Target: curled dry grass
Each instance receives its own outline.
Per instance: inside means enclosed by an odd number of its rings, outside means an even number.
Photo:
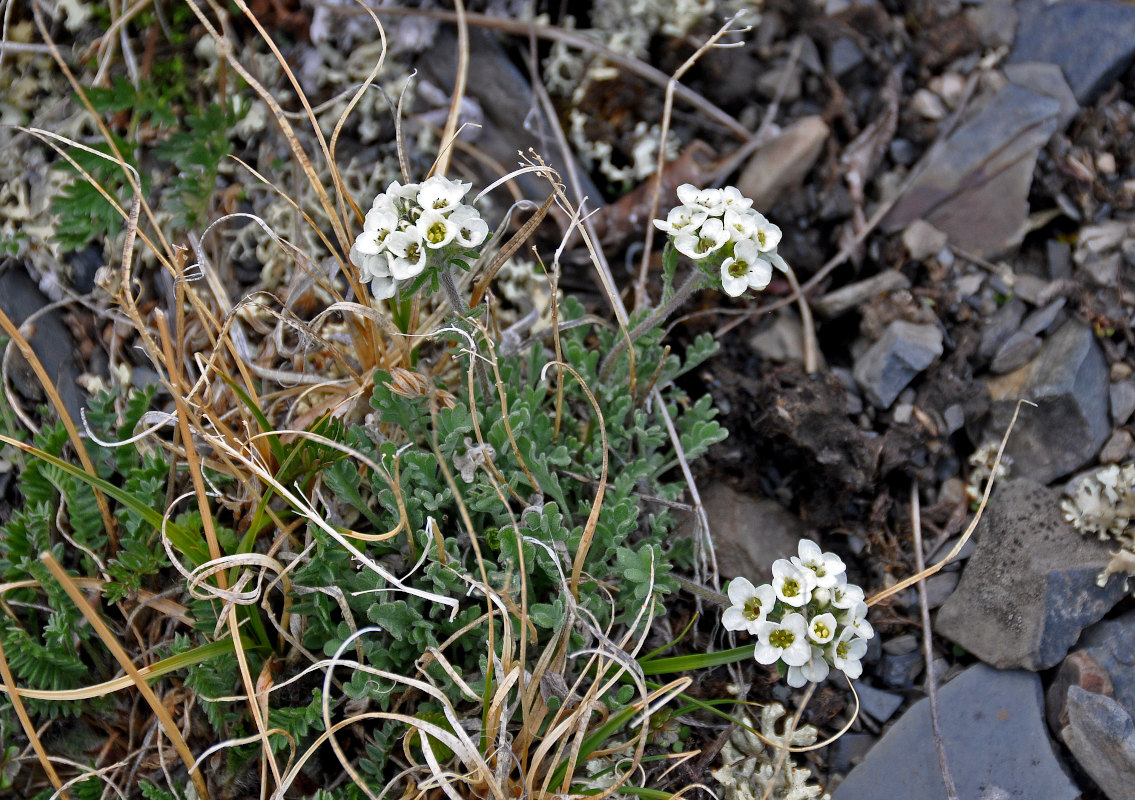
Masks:
[[[46,777],[60,797],[69,798],[68,786],[95,774],[115,796],[128,792],[143,752],[94,772],[49,753],[22,704],[22,697],[67,702],[133,689],[142,695],[201,798],[211,796],[203,767],[209,756],[238,744],[260,743],[260,797],[283,798],[318,748],[330,746],[347,774],[373,799],[394,793],[469,798],[544,797],[578,792],[581,761],[618,754],[613,775],[593,797],[609,797],[640,775],[651,715],[690,685],[689,677],[649,686],[636,660],[654,617],[650,599],[619,632],[603,628],[575,603],[587,550],[606,488],[606,460],[582,541],[561,581],[568,614],[564,626],[534,654],[525,607],[515,608],[509,592],[491,585],[478,552],[479,575],[466,576],[470,594],[484,603],[484,614],[451,639],[421,655],[415,675],[393,675],[362,663],[358,641],[377,630],[358,626],[336,586],[323,589],[337,599],[353,632],[330,659],[306,651],[291,629],[289,574],[310,555],[297,545],[302,525],[316,526],[386,581],[390,593],[409,592],[456,611],[457,600],[411,587],[364,553],[359,544],[410,535],[395,462],[393,473],[363,454],[307,429],[321,417],[358,418],[377,369],[395,376],[394,391],[429,402],[432,415],[447,398],[411,364],[413,349],[444,334],[463,333],[443,324],[447,308],[415,300],[408,334],[372,308],[367,289],[344,258],[363,217],[335,165],[336,144],[346,118],[381,70],[381,58],[349,103],[328,141],[320,130],[312,108],[280,52],[243,0],[235,4],[261,34],[293,85],[310,127],[304,133],[240,61],[224,31],[228,23],[222,3],[186,1],[217,44],[218,54],[265,102],[326,219],[314,221],[282,188],[273,187],[317,233],[351,288],[350,300],[299,250],[258,217],[251,218],[294,264],[293,290],[305,284],[332,300],[310,320],[299,319],[286,304],[268,293],[230,298],[203,246],[216,226],[241,215],[222,216],[186,249],[167,240],[141,187],[50,35],[37,4],[31,4],[40,33],[106,141],[133,194],[128,208],[98,187],[123,218],[126,234],[120,264],[101,284],[114,298],[113,319],[127,324],[173,400],[173,413],[147,415],[147,429],[113,446],[164,447],[173,473],[188,474],[190,486],[157,516],[164,546],[192,596],[217,601],[223,609],[213,643],[166,661],[140,665],[91,601],[103,587],[101,578],[73,578],[46,552],[43,561],[125,672],[122,678],[72,691],[29,690],[17,686],[0,649],[0,677]],[[375,534],[339,530],[326,519],[318,476],[302,485],[279,480],[288,448],[306,441],[340,450],[383,479],[396,497],[401,521],[393,530]],[[151,684],[169,672],[227,648],[238,656],[242,693],[212,700],[244,704],[255,733],[192,753],[187,740],[191,699],[176,690],[160,696]],[[621,321],[627,317],[596,247],[554,172],[536,156],[520,170],[545,177],[550,191],[542,207],[496,252],[488,251],[470,273],[474,298],[480,300],[498,268],[523,245],[553,204],[582,234]],[[335,738],[344,728],[370,719],[403,723],[402,755],[411,766],[385,787],[368,787]],[[268,737],[285,732],[271,724],[276,694],[310,673],[323,673],[323,733],[301,753],[293,740],[283,754],[274,753]],[[354,713],[334,700],[347,673],[386,679],[441,706],[447,725],[401,710]],[[31,365],[66,429],[81,467],[66,467],[94,485],[113,553],[115,524],[100,483],[77,428],[20,329],[0,312],[0,325]],[[243,634],[251,618],[240,610],[253,608],[308,664],[296,674],[276,684],[270,664],[252,675]],[[462,636],[488,629],[489,693],[474,693],[451,664],[446,652]],[[173,304],[166,309],[140,305],[134,265],[139,247],[148,252],[173,283]],[[456,374],[454,358],[443,377],[504,395],[496,353],[464,333],[466,349],[487,378]],[[223,553],[215,528],[218,515],[253,516],[259,542],[246,541],[237,553]],[[180,602],[144,594],[118,608],[131,621],[139,604],[185,627],[193,618]],[[171,517],[188,502],[201,512],[203,542],[188,542],[177,533]],[[85,146],[46,130],[27,129],[97,187],[98,182],[68,155],[67,148]],[[476,552],[478,538],[449,467],[433,442],[438,464],[459,503],[465,535]],[[456,707],[424,669],[436,662],[475,710]],[[613,717],[602,699],[629,682],[638,699]],[[558,359],[544,368],[558,378],[561,403],[563,381],[581,379],[571,366]],[[573,627],[588,630],[594,646],[573,653],[568,646]],[[144,3],[122,11],[101,44],[113,48],[116,32]],[[455,141],[459,97],[455,95],[443,141]],[[297,518],[286,524],[266,501],[280,497]],[[206,475],[226,476],[234,488],[221,496]],[[157,738],[158,762],[167,775],[177,771]],[[439,175],[447,167],[452,149],[445,145],[434,168]],[[508,481],[498,473],[492,480],[507,506]],[[559,252],[548,277],[555,297]],[[316,163],[327,168],[332,186],[322,185]],[[478,320],[468,319],[489,343],[493,338]],[[274,366],[288,355],[301,369]],[[435,537],[460,535],[434,526]],[[250,179],[269,183],[247,164]],[[315,140],[314,158],[301,141]],[[373,18],[385,52],[385,32]],[[463,48],[467,41],[458,1]],[[569,687],[564,675],[579,675]]]

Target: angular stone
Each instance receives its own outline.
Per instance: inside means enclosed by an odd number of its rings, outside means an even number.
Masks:
[[[859,697],[861,711],[880,723],[884,723],[889,720],[903,703],[904,699],[902,695],[890,692],[879,690],[865,684],[858,684],[855,689]]]
[[[757,151],[743,170],[738,180],[737,186],[744,196],[753,199],[755,208],[771,208],[785,190],[800,185],[820,154],[830,131],[827,125],[819,115],[802,118],[788,127],[777,137]]]
[[[985,429],[987,437],[996,438],[1003,436],[1020,398],[1035,403],[1037,407],[1023,406],[1005,451],[1014,459],[1013,474],[1046,483],[1082,467],[1095,457],[1111,430],[1108,415],[1109,376],[1103,353],[1091,330],[1076,320],[1069,320],[1047,339],[1037,356],[1026,365],[1006,375],[990,378],[986,383],[993,402]]]
[[[1077,800],[1081,794],[1064,771],[1044,728],[1040,679],[1034,674],[1016,671],[998,671],[978,663],[938,690],[938,707],[941,735],[952,777],[961,798],[1027,798],[1031,800]],[[892,726],[861,763],[834,791],[832,800],[877,800],[881,798],[908,798],[920,800],[944,800],[945,794],[930,722],[929,701],[925,698],[914,705]]]
[[[1003,374],[1019,368],[1028,363],[1039,351],[1043,344],[1040,338],[1023,330],[1018,330],[1009,337],[998,350],[990,363],[989,370],[995,374]]]
[[[1065,298],[1061,297],[1054,300],[1044,307],[1036,310],[1027,316],[1021,323],[1021,330],[1036,335],[1046,332],[1058,318],[1066,302]]]
[[[920,219],[910,223],[903,232],[902,239],[904,245],[913,260],[921,261],[933,256],[937,256],[948,243],[947,235],[930,224]]]
[[[916,375],[930,365],[943,351],[942,332],[935,324],[913,324],[897,319],[888,326],[881,337],[856,361],[853,373],[856,381],[866,395],[878,409],[887,409]]]
[[[1113,684],[1115,699],[1135,718],[1135,612],[1130,612],[1117,618],[1098,623],[1085,631],[1079,644],[1080,649],[1095,660],[1109,675]]]
[[[1135,438],[1127,429],[1121,428],[1113,432],[1100,451],[1099,460],[1101,464],[1116,464],[1126,460],[1135,444]]]
[[[1135,726],[1130,715],[1114,700],[1103,695],[1089,692],[1074,685],[1068,691],[1068,707],[1069,725],[1061,732],[1061,737],[1079,764],[1111,800],[1130,800],[1135,782]]]
[[[1125,593],[1122,580],[1116,575],[1101,589],[1094,579],[1110,560],[1109,543],[1080,535],[1060,514],[1061,493],[1024,478],[1003,483],[996,491],[977,531],[978,544],[955,590],[939,611],[933,629],[996,668],[1046,669],[1059,663],[1087,626],[1099,620]]]
[[[1135,381],[1125,380],[1111,384],[1109,391],[1109,396],[1112,419],[1116,425],[1124,425],[1135,411]]]
[[[1046,717],[1050,730],[1057,735],[1068,723],[1067,696],[1069,688],[1076,686],[1093,693],[1114,696],[1114,687],[1109,674],[1090,654],[1082,650],[1078,650],[1069,654],[1061,664],[1046,694]]]
[[[771,566],[775,560],[796,554],[799,539],[808,537],[808,530],[801,520],[775,501],[767,499],[757,500],[739,493],[722,483],[717,482],[702,491],[702,499],[706,512],[722,578],[743,576],[756,583],[772,579]]]
[[[1083,105],[1091,104],[1122,75],[1135,57],[1135,8],[1130,3],[1075,0],[1055,4],[1035,0],[1019,4],[1021,19],[1013,49],[1009,57],[1010,63],[1036,61],[1053,63],[1060,67],[1078,102]]]
[[[782,309],[769,326],[752,335],[748,340],[748,346],[763,358],[778,363],[786,363],[790,361],[802,364],[804,360],[803,343],[803,327],[798,315],[791,309]]]
[[[1011,335],[1019,329],[1027,307],[1022,301],[1016,298],[1011,298],[993,313],[984,324],[978,350],[978,354],[985,359],[991,359]]]
[[[1009,82],[980,111],[954,131],[937,150],[928,155],[925,168],[883,221],[884,228],[891,233],[921,218],[947,234],[950,242],[969,252],[992,258],[1022,241],[1028,212],[1028,193],[1038,152],[1061,126],[1065,118],[1067,88],[1043,75],[1028,73],[1029,87]],[[1053,86],[1049,91],[1036,91],[1042,83]]]

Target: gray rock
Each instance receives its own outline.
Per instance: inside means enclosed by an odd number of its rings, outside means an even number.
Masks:
[[[885,270],[875,275],[837,289],[818,299],[813,306],[814,311],[821,316],[831,318],[860,307],[862,303],[877,295],[900,289],[910,288],[910,280],[898,270]]]
[[[1006,375],[991,378],[986,382],[993,402],[985,429],[987,438],[998,438],[1003,435],[1020,399],[1029,400],[1037,406],[1023,406],[1005,451],[1014,459],[1014,474],[1046,483],[1080,468],[1095,457],[1111,430],[1108,414],[1109,376],[1103,353],[1091,330],[1076,320],[1069,320],[1047,339],[1036,357],[1026,365]]]
[[[1013,0],[987,0],[966,10],[965,15],[977,32],[982,45],[987,48],[997,48],[1012,44],[1020,16],[1014,6]]]
[[[1087,626],[1099,620],[1125,593],[1122,580],[1114,576],[1103,589],[1095,585],[1096,576],[1110,560],[1108,543],[1080,535],[1061,515],[1059,492],[1023,478],[1002,483],[986,511],[977,532],[978,545],[964,570],[956,590],[939,610],[933,629],[994,667],[1044,670],[1059,663]]]
[[[1019,368],[1028,363],[1041,349],[1043,342],[1039,337],[1023,330],[1018,330],[1005,341],[995,354],[989,366],[990,373],[1003,374]]]
[[[948,235],[950,242],[967,251],[990,258],[1015,246],[1023,239],[1028,212],[1028,193],[1038,152],[1067,119],[1069,92],[1064,80],[1054,71],[1022,71],[1026,85],[1010,82],[925,158],[926,166],[883,221],[884,228],[890,232],[903,228],[916,219],[923,219]]]
[[[1072,254],[1071,247],[1068,243],[1050,239],[1046,243],[1047,266],[1050,277],[1054,279],[1061,279],[1070,278],[1072,274]]]
[[[80,425],[80,409],[86,405],[86,398],[76,382],[80,372],[75,356],[74,342],[58,308],[39,316],[25,333],[34,352],[54,384],[65,407],[75,423]],[[25,267],[14,262],[8,268],[0,271],[0,306],[15,325],[21,326],[30,315],[49,303]],[[18,392],[33,403],[46,403],[47,399],[39,380],[32,369],[14,345],[9,345],[12,351],[10,377]]]
[[[763,358],[778,363],[785,363],[791,361],[802,364],[804,360],[803,345],[803,328],[799,317],[793,309],[786,308],[781,310],[768,326],[749,337],[748,342],[749,347]]]
[[[786,128],[781,134],[757,151],[745,167],[738,180],[737,187],[747,197],[753,199],[755,208],[771,208],[784,191],[800,185],[821,153],[831,130],[819,115],[802,118]]]
[[[978,354],[985,359],[991,359],[1011,335],[1018,330],[1024,317],[1027,307],[1022,301],[1016,298],[1011,298],[993,313],[984,324],[978,350]]]
[[[916,375],[930,365],[943,351],[942,332],[935,324],[913,324],[897,319],[887,327],[880,339],[868,348],[855,363],[854,378],[870,401],[879,409],[887,409]]]
[[[960,579],[960,574],[956,572],[940,572],[925,580],[928,607],[933,610],[943,605],[955,589]]]
[[[913,260],[922,261],[930,257],[937,256],[948,243],[948,235],[921,219],[910,223],[903,232],[902,239],[904,245]]]
[[[859,698],[861,711],[880,723],[884,723],[892,717],[904,701],[904,696],[895,693],[879,690],[865,684],[859,683],[855,688]]]
[[[851,37],[841,37],[833,42],[828,53],[829,69],[833,76],[838,78],[863,63],[864,57],[858,46]]]
[[[862,761],[877,740],[875,736],[863,733],[847,733],[832,744],[828,752],[830,769],[832,773],[845,774]]]
[[[1115,699],[1135,718],[1135,612],[1130,612],[1117,618],[1099,623],[1086,630],[1080,642],[1080,650],[1093,658],[1108,675],[1113,683]]]
[[[913,634],[909,633],[887,638],[883,645],[883,651],[888,654],[895,655],[900,655],[915,652],[919,646],[919,639]]]
[[[1135,782],[1135,726],[1130,715],[1114,700],[1103,695],[1089,692],[1078,686],[1072,686],[1068,693],[1068,707],[1069,725],[1061,732],[1061,737],[1079,764],[1111,800],[1130,800]]]
[[[740,493],[717,481],[701,493],[723,579],[744,576],[755,583],[771,580],[771,566],[775,560],[796,554],[800,538],[809,537],[809,531],[801,521],[775,501],[767,499],[756,500]]]
[[[925,665],[921,653],[912,652],[899,655],[885,655],[882,660],[881,667],[881,677],[886,686],[896,689],[910,689]]]
[[[1059,317],[1066,303],[1066,299],[1061,297],[1054,300],[1042,308],[1038,309],[1027,316],[1021,323],[1021,330],[1031,334],[1038,335],[1047,331]]]
[[[1015,671],[1001,672],[978,663],[938,690],[939,725],[951,773],[960,797],[970,800],[999,797],[1027,800],[1077,800],[1081,794],[1065,773],[1044,728],[1040,679],[1034,674]],[[833,800],[876,800],[887,797],[935,800],[946,797],[930,724],[929,701],[924,699],[915,704],[899,719],[833,793]]]
[[[1112,419],[1116,425],[1125,424],[1135,412],[1135,381],[1125,380],[1111,384],[1109,391],[1109,396]]]
[[[1030,2],[1020,4],[1021,19],[1013,49],[1009,57],[1010,63],[1036,61],[1053,63],[1061,68],[1078,102],[1083,105],[1091,104],[1122,75],[1135,57],[1135,7],[1128,3],[1073,0],[1061,3]]]
[[[1089,692],[1114,697],[1114,687],[1108,672],[1085,650],[1078,650],[1071,653],[1063,660],[1046,693],[1046,717],[1050,730],[1057,735],[1068,725],[1067,695],[1070,688],[1075,686]]]

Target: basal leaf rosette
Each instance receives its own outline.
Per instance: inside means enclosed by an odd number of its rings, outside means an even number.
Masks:
[[[389,299],[395,295],[412,293],[429,280],[436,286],[439,271],[453,265],[468,269],[468,260],[477,258],[477,250],[489,236],[488,226],[474,207],[463,202],[471,184],[435,176],[421,183],[400,184],[395,180],[385,192],[378,194],[364,219],[363,230],[356,238],[349,255],[376,298]]]
[[[728,586],[729,607],[723,612],[722,623],[730,631],[745,631],[757,637],[753,655],[758,663],[776,666],[793,688],[824,680],[832,669],[840,670],[850,679],[858,679],[862,672],[862,659],[875,632],[866,618],[868,610],[862,588],[846,582],[846,565],[835,554],[823,551],[814,541],[800,540],[797,556],[773,562],[773,582],[757,586],[744,577],[735,578]]]
[[[778,266],[777,247],[782,237],[781,229],[752,208],[752,200],[744,197],[736,187],[730,186],[718,189],[699,189],[691,184],[684,184],[676,190],[681,204],[671,209],[665,220],[654,220],[654,225],[669,235],[671,246],[714,280],[719,280],[723,291],[735,298],[750,289],[760,291],[770,283],[774,266]]]

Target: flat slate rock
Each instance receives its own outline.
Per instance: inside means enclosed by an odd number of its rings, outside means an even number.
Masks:
[[[1096,577],[1110,559],[1109,544],[1078,533],[1060,514],[1061,493],[1026,479],[1010,480],[997,488],[975,535],[978,539],[977,549],[967,563],[957,587],[939,611],[933,629],[994,667],[1040,670],[1057,665],[1079,638],[1083,629],[1101,619],[1125,594],[1121,576],[1114,576],[1103,589],[1096,585]]]
[[[1063,128],[1076,106],[1065,80],[1051,64],[1020,65],[1003,88],[928,155],[925,167],[882,222],[884,229],[892,233],[921,218],[948,235],[950,243],[972,253],[992,258],[1022,242],[1029,210],[1028,194],[1038,153],[1054,133]]]
[[[799,540],[809,536],[808,528],[801,520],[774,500],[758,499],[739,493],[722,483],[716,482],[702,490],[701,494],[709,525],[722,578],[744,577],[757,584],[772,579],[771,567],[775,560],[796,555]],[[686,524],[692,532],[693,521],[691,517]]]
[[[1135,612],[1130,612],[1113,619],[1099,622],[1084,632],[1077,649],[1089,655],[1109,676],[1113,685],[1115,699],[1135,718]]]
[[[1027,364],[1005,375],[993,377],[986,381],[993,403],[985,430],[987,438],[999,439],[1007,429],[1019,399],[1031,401],[1037,406],[1023,406],[1006,448],[1006,453],[1013,458],[1013,475],[1047,483],[1083,467],[1095,457],[1113,429],[1109,419],[1109,375],[1103,352],[1091,329],[1076,320],[1070,320],[1048,337],[1036,357]]]
[[[938,326],[931,324],[916,324],[899,320],[890,323],[879,340],[870,346],[856,361],[853,372],[856,382],[874,405],[880,409],[887,409],[911,381],[943,353],[943,336]]]
[[[939,690],[938,701],[940,728],[952,778],[962,799],[997,798],[1020,800],[1077,800],[1082,794],[1067,775],[1045,730],[1040,678],[1034,674],[1020,671],[998,671],[980,663],[971,667]],[[934,800],[946,797],[931,729],[928,699],[923,699],[910,708],[891,728],[833,793],[833,800],[877,800],[881,798],[912,798]]]
[[[1060,67],[1078,102],[1082,105],[1090,105],[1125,72],[1135,58],[1135,4],[1092,0],[1052,3],[1036,1],[1019,4],[1020,20],[1013,48],[1008,59],[1010,63],[1044,61]]]

